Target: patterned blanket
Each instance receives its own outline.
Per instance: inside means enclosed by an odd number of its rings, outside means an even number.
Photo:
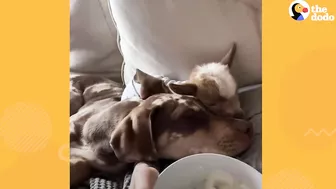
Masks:
[[[93,76],[77,76],[70,78],[70,117],[81,116],[89,116],[87,115],[77,115],[79,109],[85,109],[88,105],[92,105],[93,102],[98,104],[103,103],[108,99],[111,103],[120,101],[123,90],[124,89],[121,84],[115,82],[105,78]],[[127,173],[122,174],[117,177],[112,178],[107,175],[103,175],[99,174],[93,176],[85,182],[75,187],[72,187],[72,189],[128,189],[130,184],[132,173],[133,170],[131,166]],[[161,161],[156,163],[158,170],[161,171],[173,162],[170,160],[159,160]]]

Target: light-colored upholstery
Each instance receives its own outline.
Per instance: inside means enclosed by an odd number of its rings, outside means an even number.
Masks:
[[[112,20],[109,12],[108,1],[106,0],[70,0],[70,67],[71,75],[84,74],[90,74],[104,76],[108,77],[116,81],[121,81],[121,67],[123,59],[117,46],[117,32]]]
[[[118,29],[120,36],[120,47],[124,58],[125,66],[124,77],[126,84],[133,76],[136,68],[152,75],[164,75],[173,79],[182,80],[187,79],[192,68],[197,64],[214,61],[218,61],[224,56],[231,46],[233,42],[237,42],[237,51],[232,71],[240,86],[244,86],[252,84],[261,83],[261,0],[205,0],[136,0],[132,1],[110,0],[110,4],[114,20]]]

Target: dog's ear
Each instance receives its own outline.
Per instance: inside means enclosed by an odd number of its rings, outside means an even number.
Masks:
[[[220,62],[222,64],[226,65],[230,68],[231,68],[233,60],[235,55],[236,49],[236,44],[234,43],[231,48],[228,52],[222,59]]]
[[[125,162],[148,161],[152,161],[157,159],[157,153],[153,139],[152,132],[152,128],[151,121],[152,111],[147,108],[143,106],[139,106],[131,111],[129,115],[122,120],[117,126],[111,137],[110,144],[115,154],[118,159]]]
[[[170,90],[174,93],[182,95],[186,95],[195,96],[197,95],[197,92],[198,88],[196,84],[190,83],[182,83],[180,84],[170,83],[168,86]]]
[[[154,77],[150,75],[145,73],[142,71],[138,69],[136,69],[136,74],[134,76],[134,80],[138,83],[142,84],[143,82],[148,81],[156,80],[157,78]]]
[[[147,74],[138,69],[137,69],[134,77],[134,81],[135,81],[140,84],[141,84],[140,94],[140,98],[145,99],[152,95],[160,93],[164,93],[165,90],[163,88],[163,81],[160,79]]]

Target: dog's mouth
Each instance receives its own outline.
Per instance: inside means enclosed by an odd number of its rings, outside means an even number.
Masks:
[[[239,131],[245,134],[250,138],[252,138],[254,136],[254,132],[253,125],[250,121],[245,121],[244,119],[244,122],[246,122],[245,126],[242,127],[238,129]]]

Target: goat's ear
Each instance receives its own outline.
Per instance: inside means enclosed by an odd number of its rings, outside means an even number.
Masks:
[[[192,83],[184,83],[178,84],[172,83],[168,85],[169,89],[174,93],[182,95],[188,95],[195,96],[197,95],[197,91],[198,89],[197,85],[196,85]]]
[[[117,158],[121,161],[127,162],[146,161],[151,161],[156,160],[157,156],[157,152],[155,146],[152,134],[151,119],[151,111],[146,109],[147,108],[142,107],[138,107],[132,111],[129,115],[120,122],[117,126],[111,137],[110,144]],[[141,108],[140,112],[139,108]]]
[[[154,94],[163,93],[164,91],[163,86],[162,88],[163,83],[164,82],[160,79],[147,74],[138,69],[137,69],[134,77],[134,81],[135,81],[140,84],[141,84],[140,97],[143,99],[145,99]]]
[[[232,65],[233,60],[235,55],[236,49],[236,44],[234,43],[231,48],[228,52],[222,59],[220,62],[222,64],[226,65],[230,68]]]

